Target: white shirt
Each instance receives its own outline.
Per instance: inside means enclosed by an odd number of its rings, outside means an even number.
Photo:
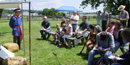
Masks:
[[[72,21],[72,24],[78,24],[79,16],[77,15],[74,16],[73,14],[70,19],[74,19],[78,21]]]
[[[65,28],[67,32],[69,31],[69,27],[71,27],[71,30],[70,35],[74,34],[73,33],[72,25],[70,24],[65,27]]]

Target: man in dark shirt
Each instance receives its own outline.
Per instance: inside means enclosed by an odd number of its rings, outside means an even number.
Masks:
[[[87,37],[85,36],[88,35],[87,31],[90,31],[89,27],[89,23],[85,20],[87,19],[86,16],[83,16],[82,19],[82,21],[78,27],[76,28],[75,33],[77,36],[78,37],[83,36]],[[84,37],[82,40],[82,45],[84,41]],[[79,31],[80,28],[82,28],[82,31]],[[76,42],[77,42],[77,41],[76,40]]]
[[[130,65],[130,46],[129,44],[129,49],[125,54],[121,55],[116,55],[116,56],[124,59],[120,60],[114,59],[113,62],[117,62],[112,64],[113,65]],[[125,41],[130,43],[130,29],[126,28],[121,32],[121,34],[122,36]]]
[[[47,20],[47,16],[44,16],[44,20],[41,25],[41,30],[40,31],[41,35],[41,39],[42,37],[44,41],[46,39],[46,35],[51,31],[51,25],[49,21]],[[43,33],[44,32],[46,33]]]

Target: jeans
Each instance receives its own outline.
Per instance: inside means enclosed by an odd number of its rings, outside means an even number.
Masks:
[[[114,63],[111,65],[123,65],[119,63],[118,63]]]
[[[73,32],[75,32],[75,31],[78,26],[78,24],[72,24]]]
[[[40,29],[41,36],[45,39],[46,39],[46,35],[50,32],[51,32],[51,29],[49,29],[45,31],[41,30]],[[44,32],[46,33],[43,33]]]
[[[100,25],[101,27],[101,18],[99,17],[97,17],[97,25]]]
[[[102,23],[102,30],[105,31],[107,27],[107,21],[103,20]]]
[[[103,53],[104,54],[104,58],[106,65],[108,65],[109,61],[108,57],[113,53],[111,51],[101,52],[100,52],[96,50],[92,50],[89,52],[88,61],[88,65],[92,65],[93,60],[95,55],[98,54],[102,54]]]
[[[120,42],[116,41],[115,42],[115,48],[113,50],[114,53],[117,51],[120,46]]]

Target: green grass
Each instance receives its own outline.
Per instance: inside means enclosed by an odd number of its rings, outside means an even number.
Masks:
[[[38,20],[36,21],[31,21],[31,39],[32,39],[31,43],[33,44],[31,44],[32,50],[31,48],[32,52],[32,65],[58,65],[58,63],[55,56],[53,55],[52,51],[57,54],[57,57],[59,61],[61,64],[62,65],[86,65],[87,63],[87,57],[85,56],[86,48],[84,50],[82,54],[83,55],[77,55],[77,53],[79,53],[83,46],[81,45],[76,46],[75,48],[69,49],[64,48],[60,48],[53,44],[52,43],[53,39],[52,35],[49,39],[50,41],[46,41],[40,40],[40,36],[41,37],[39,30],[40,32],[41,24],[42,20]],[[12,30],[9,26],[9,20],[0,20],[0,34],[1,32],[0,41],[0,45],[4,44],[5,43],[13,42]],[[15,52],[16,57],[17,56],[21,56],[29,59],[29,21],[28,23],[25,19],[24,22],[24,27],[25,45],[26,54],[24,57],[24,51],[22,50],[17,51],[19,52]],[[52,31],[55,32],[56,26],[56,24],[60,24],[61,21],[59,19],[58,21],[52,20],[50,18],[51,23]],[[96,20],[90,20],[88,21],[91,25],[92,24],[96,25]],[[121,54],[120,50],[119,52],[118,50],[117,54]],[[79,24],[81,21],[80,19],[80,21]],[[23,44],[22,45],[23,47]]]

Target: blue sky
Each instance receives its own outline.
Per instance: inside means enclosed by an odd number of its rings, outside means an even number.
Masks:
[[[98,6],[97,10],[94,9],[94,11],[91,7],[91,5],[87,5],[89,6],[84,9],[80,8],[79,9],[81,2],[84,0],[30,0],[31,2],[31,8],[34,10],[43,10],[45,8],[56,8],[56,9],[60,7],[61,6],[72,6],[76,7],[76,8],[81,10],[85,12],[95,12],[99,10],[103,11],[101,10],[103,10],[103,6],[101,4],[99,8]],[[24,9],[28,9],[28,8],[27,4],[24,4]],[[29,0],[27,0],[27,1],[28,1]]]

